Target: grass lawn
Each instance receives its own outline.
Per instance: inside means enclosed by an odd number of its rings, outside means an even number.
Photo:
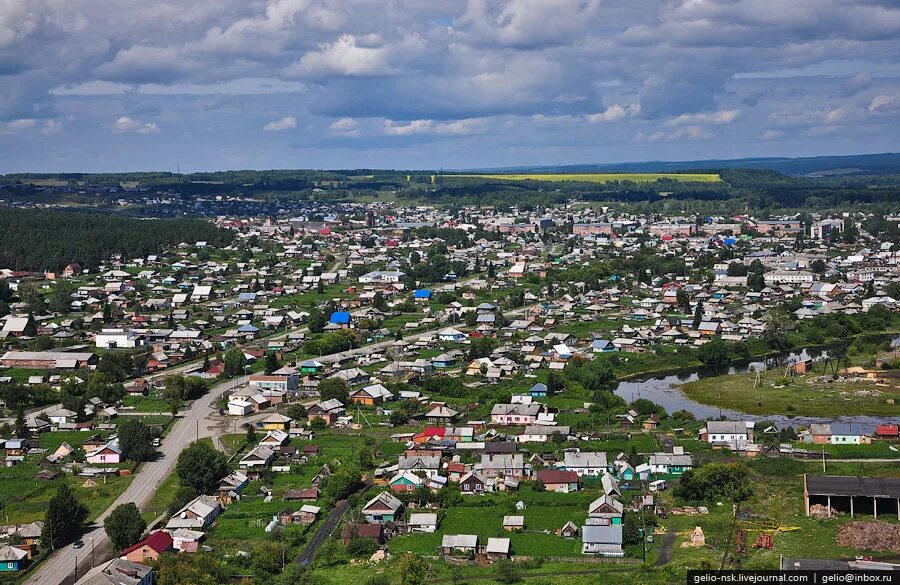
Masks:
[[[168,506],[179,486],[179,480],[177,474],[173,472],[169,474],[163,482],[157,489],[143,511],[142,516],[148,524],[164,513],[168,510]]]
[[[682,385],[681,388],[688,397],[699,402],[758,415],[773,414],[789,414],[805,416],[835,417],[845,415],[897,415],[897,404],[888,404],[887,399],[900,400],[900,390],[896,387],[878,387],[870,383],[835,382],[831,383],[810,383],[816,376],[803,376],[790,379],[788,384],[781,387],[782,379],[771,374],[762,377],[762,386],[754,388],[755,374],[740,374],[710,377]]]
[[[82,487],[85,479],[62,475],[51,481],[35,480],[38,469],[35,463],[27,461],[14,467],[3,469],[0,484],[0,510],[4,523],[27,523],[44,518],[49,501],[55,493],[60,483],[67,482],[74,490],[78,499],[89,509],[89,519],[95,518],[107,508],[130,484],[132,477],[109,477],[105,479],[97,479],[97,487]]]
[[[777,568],[780,556],[806,558],[848,559],[858,555],[871,555],[884,558],[884,553],[838,547],[835,538],[838,526],[851,520],[848,515],[829,520],[818,520],[806,517],[803,505],[802,473],[821,473],[820,463],[783,460],[759,460],[747,462],[753,473],[754,489],[751,498],[740,505],[740,510],[749,516],[739,519],[735,526],[747,533],[747,551],[738,555],[742,568],[772,569]],[[695,568],[705,562],[717,567],[727,549],[729,558],[735,554],[733,542],[728,540],[733,520],[732,508],[729,502],[707,502],[709,515],[688,516],[669,514],[668,520],[660,520],[657,542],[668,529],[677,533],[677,539],[672,551],[672,565]],[[839,463],[828,465],[827,473],[841,475],[885,475],[900,476],[900,466],[887,464]],[[704,530],[707,548],[682,548],[681,543],[689,541],[691,531],[698,525]],[[753,543],[761,532],[773,534],[773,550],[753,549]],[[672,491],[668,490],[659,495],[667,508],[683,503],[676,500]],[[863,516],[857,519],[868,520],[872,518]]]
[[[93,432],[71,431],[54,431],[52,432],[41,433],[39,439],[40,443],[40,447],[47,450],[48,454],[52,453],[64,442],[75,448],[81,447],[82,443],[93,435]],[[100,433],[102,437],[105,433]]]
[[[0,369],[0,376],[6,377],[7,376],[13,378],[14,382],[23,383],[27,382],[30,376],[44,375],[47,371],[38,369],[18,368],[6,368],[4,369]]]
[[[168,413],[171,412],[171,406],[163,397],[151,395],[152,396],[126,396],[124,399],[124,407],[133,407],[136,412]]]

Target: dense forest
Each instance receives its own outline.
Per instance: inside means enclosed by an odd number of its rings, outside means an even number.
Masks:
[[[20,270],[59,270],[71,262],[77,262],[86,268],[94,268],[103,263],[114,253],[129,259],[161,252],[165,247],[183,242],[207,241],[214,246],[228,245],[232,238],[232,233],[203,220],[195,219],[150,220],[125,218],[109,215],[72,212],[3,208],[0,212],[0,266]]]

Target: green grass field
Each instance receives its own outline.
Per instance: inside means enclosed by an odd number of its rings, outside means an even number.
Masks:
[[[605,183],[617,181],[628,181],[641,183],[654,182],[660,179],[669,179],[681,182],[718,182],[722,179],[716,174],[645,173],[591,173],[587,174],[495,174],[473,175],[453,175],[463,177],[518,181],[526,180],[556,182],[569,182],[567,181],[598,183]]]
[[[898,406],[889,403],[888,399],[900,400],[900,389],[893,387],[879,387],[869,383],[834,382],[830,383],[808,383],[814,376],[805,376],[790,379],[788,384],[782,385],[782,377],[769,373],[764,375],[761,386],[754,388],[755,374],[740,374],[712,377],[685,384],[680,387],[688,397],[702,403],[759,415],[772,414],[788,414],[812,416],[871,415],[896,415]]]

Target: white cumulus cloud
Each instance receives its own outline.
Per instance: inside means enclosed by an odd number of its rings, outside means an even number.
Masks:
[[[679,125],[716,124],[727,124],[736,120],[740,114],[740,110],[723,110],[709,113],[684,114],[680,115],[667,121],[666,125],[672,126]]]
[[[273,131],[273,132],[289,130],[297,127],[297,122],[295,116],[286,116],[278,120],[267,123],[263,127],[263,131]]]
[[[135,133],[143,135],[159,133],[160,129],[156,123],[152,122],[144,122],[134,119],[129,116],[122,116],[117,119],[113,125],[113,133]]]

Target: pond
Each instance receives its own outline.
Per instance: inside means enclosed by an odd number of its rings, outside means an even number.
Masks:
[[[805,425],[820,422],[837,422],[858,424],[870,432],[876,425],[888,423],[900,424],[900,406],[897,417],[869,416],[848,416],[833,418],[775,415],[753,415],[700,403],[688,398],[679,387],[683,384],[712,376],[762,371],[768,369],[782,367],[803,360],[821,361],[829,357],[828,347],[806,348],[786,352],[765,360],[758,360],[730,366],[726,369],[713,371],[700,369],[662,376],[622,381],[614,388],[614,393],[629,402],[639,398],[646,398],[664,407],[669,414],[680,409],[690,411],[699,420],[724,417],[735,420],[766,420],[774,422],[778,427]],[[892,347],[900,346],[900,336],[871,336],[874,341],[890,339]]]

